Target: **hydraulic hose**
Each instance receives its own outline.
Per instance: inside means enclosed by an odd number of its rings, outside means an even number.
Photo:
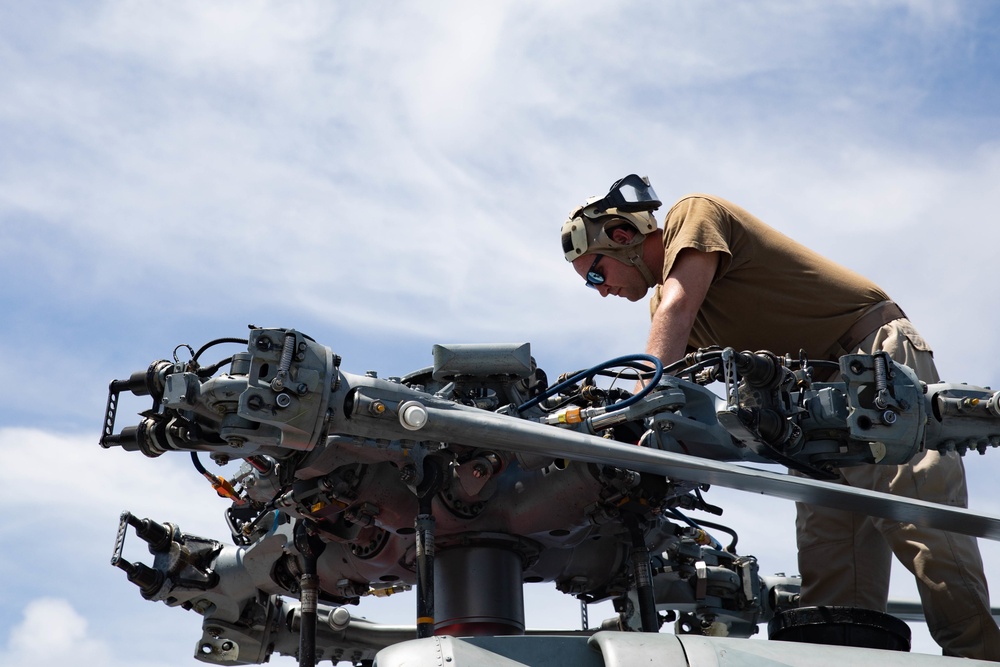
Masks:
[[[626,408],[643,398],[652,391],[659,382],[663,374],[663,363],[655,356],[644,354],[635,354],[618,357],[588,369],[579,372],[549,388],[544,392],[517,407],[516,412],[521,413],[535,406],[566,388],[585,378],[611,367],[626,365],[630,362],[643,361],[653,364],[655,369],[653,378],[643,389],[627,399],[608,407],[608,412]]]

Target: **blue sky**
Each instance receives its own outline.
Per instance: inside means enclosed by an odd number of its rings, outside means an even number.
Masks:
[[[191,665],[200,617],[145,602],[108,562],[121,509],[178,522],[187,531],[223,538],[222,504],[181,457],[155,459],[97,447],[108,382],[170,355],[175,345],[244,334],[247,324],[296,327],[340,353],[345,371],[400,375],[428,364],[434,342],[525,342],[550,376],[643,349],[648,318],[644,305],[606,301],[584,289],[559,253],[558,228],[571,207],[630,171],[648,175],[664,201],[698,190],[734,200],[774,226],[880,283],[903,307],[933,346],[945,380],[990,386],[1000,375],[995,263],[1000,205],[1000,6],[985,2],[914,1],[766,2],[365,2],[180,2],[0,2],[0,310],[7,334],[0,391],[0,496],[7,511],[0,532],[0,663],[14,667],[72,664]],[[790,504],[714,488],[711,494],[766,572],[795,571]],[[968,460],[973,508],[997,515],[1000,452]],[[528,624],[576,626],[574,601],[532,589]],[[388,601],[368,616],[405,623],[411,602]],[[897,565],[892,594],[912,599],[915,590]],[[996,544],[982,544],[987,563],[1000,563]],[[919,629],[917,649],[936,651]],[[989,577],[1000,592],[1000,570]]]

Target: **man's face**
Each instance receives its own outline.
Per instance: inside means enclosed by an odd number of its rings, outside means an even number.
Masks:
[[[577,273],[586,281],[588,272],[593,270],[605,277],[603,284],[594,285],[603,298],[609,295],[625,298],[633,302],[642,299],[648,291],[648,286],[638,269],[607,256],[601,256],[595,265],[595,255],[589,254],[577,258],[572,263]]]

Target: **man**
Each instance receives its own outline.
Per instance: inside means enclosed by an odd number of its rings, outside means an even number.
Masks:
[[[712,345],[795,354],[804,349],[811,359],[837,360],[843,354],[885,351],[897,362],[910,366],[925,383],[939,381],[931,350],[902,312],[877,285],[788,238],[734,204],[708,194],[683,197],[667,212],[661,232],[652,213],[661,205],[647,179],[631,175],[615,183],[609,193],[574,210],[562,230],[563,251],[579,275],[603,297],[613,295],[637,302],[655,287],[651,307],[652,321],[645,350],[668,365],[691,350]],[[915,575],[929,629],[945,654],[1000,661],[1000,632],[990,613],[987,586],[978,545],[972,537],[798,503],[796,527],[802,589],[800,605],[840,605],[885,611],[892,553]],[[861,465],[840,470],[840,483],[949,505],[968,506],[965,476],[960,456],[926,450],[905,466]]]

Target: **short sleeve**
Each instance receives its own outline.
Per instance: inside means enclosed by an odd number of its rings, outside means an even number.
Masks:
[[[664,221],[663,239],[664,249],[663,280],[668,276],[680,251],[690,248],[702,252],[720,252],[722,256],[714,280],[718,280],[726,274],[732,263],[734,239],[740,232],[734,228],[735,222],[725,209],[706,197],[696,195],[692,195],[679,200],[668,212]]]

